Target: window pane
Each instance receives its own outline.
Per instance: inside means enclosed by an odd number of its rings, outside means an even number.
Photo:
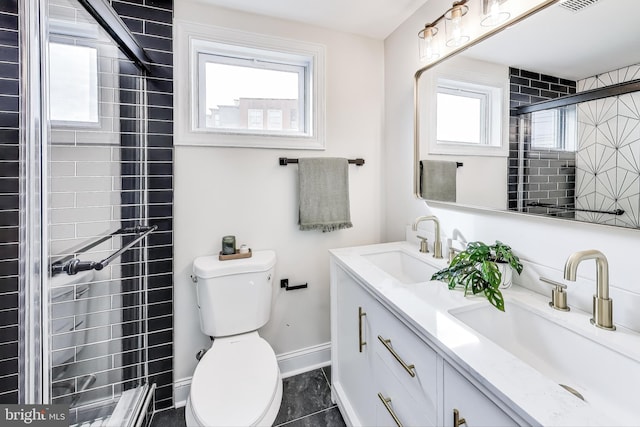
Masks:
[[[89,47],[56,43],[50,43],[50,91],[49,96],[51,121],[72,122],[98,123],[98,97],[97,74],[97,49]]]
[[[247,129],[264,129],[263,122],[263,111],[259,109],[249,109],[248,112]]]
[[[243,129],[298,130],[298,118],[300,78],[301,73],[297,72],[207,62],[205,66],[206,108],[206,127],[224,129]],[[260,62],[260,66],[265,66],[265,62]],[[273,64],[274,68],[278,68],[278,64]],[[263,118],[267,119],[266,125]]]
[[[533,148],[539,148],[552,149],[561,148],[561,142],[558,134],[557,111],[553,110],[545,110],[532,113],[531,118],[531,143]]]
[[[571,106],[561,107],[556,109],[533,112],[530,119],[531,123],[531,144],[533,149],[546,149],[566,151],[575,151],[577,136],[576,105]]]
[[[440,141],[481,144],[481,128],[482,100],[476,97],[470,97],[445,93],[437,93],[437,121],[436,126],[437,140]]]
[[[282,110],[268,110],[268,124],[267,128],[271,130],[282,130]]]

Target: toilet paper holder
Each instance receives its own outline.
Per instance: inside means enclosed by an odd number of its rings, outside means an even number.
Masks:
[[[308,283],[304,283],[299,285],[295,285],[289,286],[289,280],[287,279],[281,279],[280,284],[281,288],[283,288],[287,291],[294,290],[303,289],[308,287]]]

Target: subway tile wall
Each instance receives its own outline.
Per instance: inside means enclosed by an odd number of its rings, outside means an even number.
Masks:
[[[575,153],[547,149],[531,148],[530,126],[526,126],[522,133],[524,141],[520,141],[520,116],[516,115],[514,109],[520,106],[548,100],[576,92],[576,82],[535,72],[510,67],[510,123],[509,142],[508,195],[509,210],[518,210],[518,180],[522,179],[523,204],[522,211],[530,213],[569,218],[574,218],[574,212],[570,209],[575,206],[574,198],[575,192]],[[527,204],[534,202],[568,207],[570,210],[539,207],[528,207]],[[521,162],[523,169],[523,176],[519,178],[519,168]],[[525,146],[523,152],[518,151],[521,143]]]
[[[18,299],[19,282],[18,278],[19,238],[19,172],[20,168],[19,123],[19,65],[18,0],[1,0],[0,5],[0,403],[17,403],[19,399],[18,382]]]
[[[149,223],[158,225],[158,231],[149,235],[147,243],[149,260],[148,267],[148,344],[147,355],[150,383],[156,383],[155,400],[155,410],[161,410],[173,406],[173,216],[173,42],[172,38],[173,0],[130,0],[126,1],[112,0],[111,4],[153,62],[150,66],[151,73],[147,80],[148,96],[147,100],[148,134],[147,168],[148,180]]]
[[[173,228],[172,206],[173,196],[173,89],[172,36],[173,0],[143,0],[115,1],[111,4],[155,63],[151,65],[152,72],[148,79],[148,139],[149,211],[150,223],[159,225],[159,231],[149,236],[148,327],[148,354],[150,382],[156,382],[155,409],[164,409],[173,405],[172,391],[173,371],[173,284],[172,280]],[[19,402],[18,379],[18,301],[19,185],[20,142],[19,137],[19,52],[18,0],[1,0],[0,5],[0,247],[0,357],[0,403],[15,403]]]

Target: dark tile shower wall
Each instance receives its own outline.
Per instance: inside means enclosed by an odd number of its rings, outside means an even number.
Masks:
[[[173,194],[173,45],[172,34],[173,0],[131,0],[127,2],[112,0],[111,4],[152,60],[151,73],[147,80],[148,98],[148,143],[147,160],[149,216],[150,225],[157,224],[159,229],[148,237],[147,245],[149,249],[147,310],[148,320],[148,342],[147,357],[149,369],[149,383],[156,383],[155,402],[156,411],[173,406],[173,270],[173,214],[172,210]]]
[[[539,207],[527,207],[527,203],[535,202],[570,207],[575,207],[574,197],[575,193],[575,153],[550,150],[532,149],[529,127],[525,128],[523,134],[524,142],[523,159],[519,158],[520,121],[519,116],[515,115],[514,109],[520,106],[548,100],[576,92],[576,82],[556,77],[511,67],[509,71],[510,77],[510,113],[508,188],[508,196],[509,210],[518,211],[519,162],[523,162],[522,184],[524,204],[523,208],[524,212],[574,218],[575,213],[570,211]]]
[[[173,93],[172,28],[173,0],[132,0],[128,2],[112,1],[113,6],[154,61],[148,83],[148,138],[149,212],[150,222],[159,226],[158,232],[151,235],[148,240],[149,252],[148,333],[148,354],[150,382],[156,383],[155,408],[160,409],[172,406],[173,356],[173,284],[172,280],[173,232],[172,210],[173,190]],[[0,403],[18,403],[18,284],[19,208],[19,163],[20,159],[19,120],[19,77],[18,0],[1,0],[0,5],[0,396]]]
[[[20,166],[19,125],[19,63],[18,0],[1,0],[0,5],[0,400],[1,404],[18,402],[18,296],[19,216],[19,170]]]

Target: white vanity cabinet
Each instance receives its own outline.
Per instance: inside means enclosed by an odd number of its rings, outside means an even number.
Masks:
[[[332,397],[338,404],[348,425],[363,426],[453,426],[453,408],[458,409],[461,417],[466,417],[469,427],[485,425],[489,426],[514,425],[518,424],[445,361],[430,343],[416,334],[375,296],[353,275],[332,258],[331,263],[332,380]]]
[[[332,279],[335,283],[332,299],[332,321],[338,333],[333,337],[332,356],[332,378],[338,379],[334,386],[342,407],[351,423],[364,426],[395,425],[394,416],[404,425],[430,426],[436,424],[436,353],[408,329],[350,275],[340,267],[332,270]]]
[[[446,427],[457,427],[454,422],[454,411],[457,411],[457,416],[459,419],[458,425],[462,424],[463,419],[465,426],[474,427],[486,426],[487,427],[506,427],[513,426],[517,423],[503,411],[470,382],[448,363],[444,361],[444,376],[443,387],[444,391],[443,395],[444,399],[444,419],[442,424]]]
[[[375,410],[372,403],[377,397],[373,390],[373,384],[371,375],[373,358],[371,349],[372,339],[369,313],[372,313],[372,304],[377,304],[363,288],[355,285],[355,281],[342,269],[335,269],[334,280],[348,285],[336,287],[336,292],[332,299],[332,311],[338,332],[333,338],[332,354],[337,354],[335,349],[340,348],[340,358],[335,360],[332,355],[332,377],[335,377],[335,372],[340,372],[340,381],[335,386],[340,389],[340,396],[350,396],[341,402],[344,410],[349,413],[349,417],[362,425],[375,425]]]

